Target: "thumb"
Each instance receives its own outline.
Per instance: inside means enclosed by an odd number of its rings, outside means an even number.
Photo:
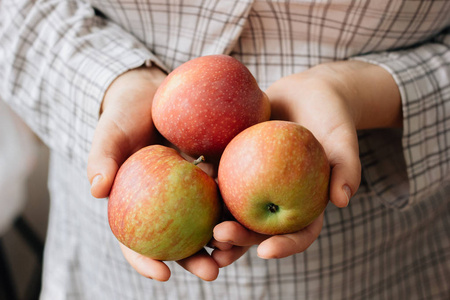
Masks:
[[[151,118],[151,106],[153,97],[158,87],[166,76],[157,66],[142,67],[128,71],[116,78],[107,90],[104,97],[102,107],[103,111],[95,131],[90,153],[88,157],[87,175],[91,184],[91,194],[97,198],[107,197],[109,193],[118,169],[128,156],[139,149],[157,140],[157,136]]]
[[[120,165],[125,158],[125,151],[127,142],[122,130],[120,128],[118,124],[114,122],[112,118],[106,112],[102,114],[94,134],[94,137],[88,158],[87,171],[88,178],[91,184],[91,195],[97,198],[103,198],[108,196],[114,179]]]
[[[330,191],[330,201],[338,207],[342,208],[347,206],[351,198],[356,192],[360,184],[361,178],[361,164],[359,158],[358,145],[357,147],[357,140],[351,144],[355,144],[351,147],[346,147],[344,148],[336,147],[335,153],[329,157],[331,166]]]
[[[87,175],[91,185],[91,195],[97,198],[103,198],[108,196],[118,169],[129,156],[141,148],[159,141],[159,137],[156,133],[150,117],[139,117],[140,122],[135,122],[135,114],[131,113],[126,116],[120,106],[105,110],[101,116],[95,132],[90,152],[88,158],[87,171]],[[144,116],[149,115],[145,110]]]

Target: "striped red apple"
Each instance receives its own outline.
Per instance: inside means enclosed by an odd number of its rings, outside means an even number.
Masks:
[[[260,122],[270,120],[270,105],[268,97],[259,87],[251,72],[238,60],[227,55],[209,55],[193,59],[179,66],[169,74],[158,89],[154,97],[152,107],[152,116],[155,126],[161,134],[183,152],[195,157],[203,155],[208,159],[219,157],[233,137],[246,128]]]
[[[216,182],[196,165],[182,158],[176,150],[160,145],[153,145],[141,149],[126,160],[117,173],[111,191],[108,204],[108,217],[110,226],[113,233],[120,242],[129,248],[141,254],[157,260],[179,260],[192,255],[204,247],[212,237],[213,228],[219,221],[221,210],[221,203]]]

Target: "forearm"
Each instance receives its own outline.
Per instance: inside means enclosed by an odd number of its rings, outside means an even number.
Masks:
[[[38,1],[11,0],[0,2],[0,54],[0,97],[8,102],[49,147],[72,159],[84,164],[87,154],[103,96],[106,89],[113,79],[127,70],[139,66],[152,57],[151,53],[131,35],[116,25],[107,20],[95,15],[93,8],[82,1]]]

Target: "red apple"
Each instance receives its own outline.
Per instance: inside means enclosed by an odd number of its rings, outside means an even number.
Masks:
[[[310,131],[295,123],[284,121],[269,121],[252,126],[239,134],[227,146],[220,160],[218,175],[219,188],[226,206],[239,223],[255,232],[272,235],[296,232],[308,225],[324,211],[329,199],[329,184],[330,168],[328,160],[323,148]]]
[[[219,157],[223,150],[233,137],[246,128],[257,123],[269,120],[270,116],[270,104],[267,96],[259,87],[255,79],[248,69],[241,62],[227,55],[210,55],[193,59],[181,65],[170,73],[158,89],[154,97],[152,109],[152,115],[155,126],[162,135],[182,151],[192,156],[205,155],[208,159],[212,157]]]
[[[192,255],[198,251],[208,243],[212,236],[213,228],[219,221],[220,209],[219,192],[215,181],[197,166],[187,161],[174,149],[159,145],[153,145],[140,150],[127,159],[119,169],[112,187],[108,204],[108,216],[111,229],[116,238],[127,247],[139,253],[157,260],[179,260]]]

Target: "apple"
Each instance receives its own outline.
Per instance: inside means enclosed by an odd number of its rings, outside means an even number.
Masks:
[[[253,126],[241,132],[228,144],[220,160],[218,172],[218,184],[224,202],[230,212],[239,223],[253,231],[264,234],[272,235],[296,232],[307,226],[323,212],[329,200],[329,188],[330,166],[326,155],[322,146],[308,129],[295,123],[286,121],[268,121]]]
[[[197,166],[181,157],[177,151],[171,148],[159,145],[153,145],[141,149],[128,158],[120,168],[113,183],[108,204],[108,219],[112,232],[120,242],[129,248],[141,254],[157,260],[179,260],[192,255],[198,251],[208,243],[212,237],[213,227],[218,223],[221,211],[221,204],[217,185],[214,179],[209,176]]]
[[[183,152],[195,157],[203,155],[209,159],[219,157],[233,137],[246,128],[260,122],[270,120],[270,105],[268,97],[259,87],[251,72],[238,60],[227,55],[209,55],[196,58],[186,62],[169,73],[156,92],[152,106],[152,116],[155,126],[160,133],[164,137]]]

